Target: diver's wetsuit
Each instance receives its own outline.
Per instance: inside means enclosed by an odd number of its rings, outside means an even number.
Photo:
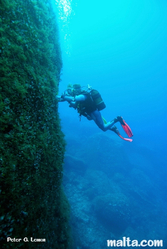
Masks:
[[[88,99],[91,97],[88,95],[81,94],[76,96],[75,97],[74,101],[71,102],[70,105],[77,108],[77,104],[81,104],[84,109],[84,112],[90,117],[92,118],[97,125],[101,130],[106,131],[112,127],[115,123],[115,121],[114,120],[109,122],[105,124],[102,117],[100,112],[93,103],[89,103],[94,101],[90,100],[92,99]],[[82,112],[81,113],[82,115]]]

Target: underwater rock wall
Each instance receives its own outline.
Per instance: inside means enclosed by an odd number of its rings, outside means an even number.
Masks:
[[[68,222],[69,210],[69,206],[66,198],[61,188],[62,178],[62,165],[65,145],[58,114],[55,99],[58,90],[58,86],[62,64],[58,38],[58,31],[56,23],[56,18],[50,0],[1,0],[0,3],[0,191],[1,195],[0,206],[0,239],[3,244],[3,248],[17,248],[15,243],[6,242],[6,237],[25,238],[23,237],[46,238],[46,243],[36,243],[35,248],[68,248],[69,240]],[[22,241],[16,245],[20,248],[34,248],[34,243],[25,243]]]

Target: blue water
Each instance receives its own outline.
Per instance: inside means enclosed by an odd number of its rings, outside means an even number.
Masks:
[[[120,115],[125,119],[132,129],[134,135],[132,143],[123,142],[125,155],[133,154],[131,159],[131,163],[138,164],[143,171],[150,179],[152,185],[156,184],[158,187],[155,198],[161,197],[162,206],[165,211],[167,202],[166,195],[167,185],[166,187],[167,159],[166,144],[167,132],[166,128],[167,120],[166,110],[167,106],[166,95],[167,97],[167,60],[167,2],[164,0],[119,0],[115,1],[109,0],[99,1],[91,0],[76,0],[72,1],[64,1],[64,5],[68,3],[70,11],[63,11],[58,15],[60,34],[60,39],[63,61],[63,68],[59,90],[59,94],[63,92],[69,83],[75,84],[79,83],[83,86],[89,85],[98,90],[101,94],[107,107],[102,111],[102,115],[109,121]],[[83,143],[84,136],[91,137],[91,134],[104,133],[98,129],[94,123],[82,118],[81,123],[75,110],[69,108],[67,103],[59,103],[59,111],[62,122],[62,128],[67,138],[75,135],[78,140],[78,146]],[[136,151],[148,159],[143,161],[135,156]],[[163,240],[165,233],[167,238],[167,232],[162,233]],[[67,17],[62,20],[62,16]],[[120,140],[117,136],[115,139]]]
[[[167,133],[166,128],[167,116],[165,111],[167,106],[166,98],[167,90],[166,80],[167,78],[167,33],[166,29],[167,23],[167,17],[166,15],[167,5],[166,1],[113,1],[107,0],[102,3],[88,0],[86,1],[71,2],[72,12],[64,32],[67,32],[67,40],[63,40],[64,38],[63,27],[61,31],[61,43],[63,58],[63,62],[62,81],[60,85],[60,93],[65,89],[68,83],[78,83],[82,85],[89,84],[100,91],[107,106],[103,113],[107,120],[111,120],[119,114],[123,116],[129,123],[133,129],[134,137],[134,142],[148,144],[157,150],[166,161],[166,141]]]

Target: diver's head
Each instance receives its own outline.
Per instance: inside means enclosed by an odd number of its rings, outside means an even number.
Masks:
[[[73,96],[73,85],[72,84],[68,84],[67,89],[68,90],[66,90],[68,94]]]
[[[73,88],[74,95],[78,95],[81,94],[82,90],[81,89],[81,85],[79,84],[75,84],[74,83]]]
[[[67,87],[67,93],[72,96],[75,96],[80,94],[82,90],[81,89],[81,85],[80,84],[76,84],[72,85],[70,83]]]

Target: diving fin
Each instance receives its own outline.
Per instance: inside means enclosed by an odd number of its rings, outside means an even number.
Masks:
[[[119,121],[120,122],[124,130],[126,130],[124,128],[126,128],[125,125],[129,127],[129,134],[131,134],[131,136],[130,136],[127,134],[130,138],[131,137],[133,136],[132,132],[130,128],[125,122],[121,116],[118,116],[116,120],[117,121]],[[122,139],[129,142],[131,142],[134,140],[127,138],[125,138],[121,136],[119,131],[115,125],[109,129],[114,132]],[[105,124],[106,122],[107,124],[107,122],[104,117],[102,117]],[[126,131],[124,132],[128,133]]]
[[[130,142],[134,141],[133,140],[129,138],[125,138],[120,135],[119,136],[119,137],[126,141]]]
[[[113,127],[109,129],[111,130],[117,134],[120,138],[126,141],[130,142],[134,141],[131,139],[122,137],[119,132],[119,131],[116,126]]]
[[[129,126],[121,116],[118,116],[117,119],[117,121],[119,121],[122,127],[128,136],[128,137],[132,137],[133,135],[131,128]]]

